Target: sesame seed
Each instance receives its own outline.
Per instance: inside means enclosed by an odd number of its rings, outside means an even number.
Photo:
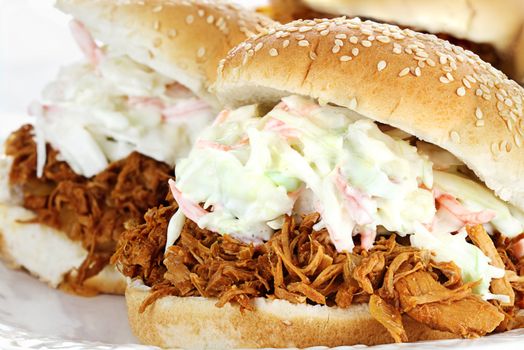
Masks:
[[[448,80],[445,76],[441,76],[439,79],[441,83],[447,84],[450,83],[449,78]]]
[[[194,21],[194,16],[192,15],[188,15],[186,18],[186,23],[188,24],[192,24]]]
[[[450,82],[454,81],[454,79],[453,75],[449,72],[447,74],[446,72],[446,77]]]
[[[169,38],[174,39],[172,38],[176,37],[177,33],[176,29],[172,29],[170,30],[169,30],[167,34]]]
[[[509,107],[512,107],[513,106],[513,102],[512,100],[508,98],[508,99],[505,100],[505,104]]]
[[[205,11],[203,9],[199,9],[197,12],[199,16],[199,17],[203,17],[205,15]]]
[[[443,65],[447,63],[447,56],[440,56],[439,59],[440,64]]]
[[[278,56],[278,52],[277,49],[273,48],[272,47],[269,51],[269,55],[273,57],[274,57]]]
[[[449,136],[452,141],[452,142],[456,143],[460,143],[460,134],[456,131],[452,130],[454,131],[451,131]]]
[[[483,127],[485,124],[484,120],[477,120],[475,124],[476,127]]]
[[[197,52],[197,57],[203,57],[205,55],[206,49],[204,47],[200,47]]]
[[[322,30],[319,34],[322,36],[327,36],[329,33],[330,32],[329,29],[324,29],[326,30]]]
[[[497,101],[497,105],[496,105],[499,112],[500,112],[504,109],[504,105],[503,103],[499,101],[498,103]]]
[[[257,43],[254,49],[255,52],[259,51],[263,46],[263,44],[264,43],[261,42]]]
[[[375,36],[374,35],[370,35],[369,37],[368,35],[368,40],[370,41],[374,41],[375,40]]]
[[[206,20],[206,22],[210,24],[214,22],[214,17],[213,15],[209,15]]]
[[[429,56],[425,51],[419,50],[416,52],[416,56],[423,58],[428,58]]]
[[[342,56],[340,58],[341,63],[342,62],[346,62],[351,60],[353,59],[349,56],[346,55]]]
[[[310,50],[309,55],[310,59],[312,60],[316,60],[317,56],[317,54],[315,52],[311,51]]]
[[[436,65],[435,61],[430,58],[429,57],[426,61],[429,66],[433,67],[437,66]]]
[[[340,46],[336,45],[334,47],[333,45],[332,51],[334,54],[338,53],[340,50]]]
[[[456,92],[458,96],[460,96],[461,97],[466,95],[466,91],[464,87],[459,87]]]
[[[282,45],[284,49],[285,48],[288,47],[290,43],[290,41],[286,39],[287,40],[284,40]]]
[[[353,110],[357,108],[358,102],[357,104],[357,100],[356,98],[352,98],[350,101],[348,108]]]
[[[420,67],[416,67],[414,71],[415,76],[420,77],[421,75],[421,71]]]
[[[354,57],[355,55],[355,57],[358,56],[359,52],[359,49],[355,47],[355,48],[352,49],[352,53]]]
[[[465,78],[463,78],[462,82],[465,87],[469,89],[471,88],[471,83]]]
[[[347,35],[343,33],[340,33],[334,36],[336,37],[334,38],[339,39],[347,39]]]
[[[400,47],[394,47],[393,52],[393,53],[397,54],[401,54],[402,52],[402,48]]]
[[[406,76],[408,73],[409,75],[410,69],[411,68],[408,67],[404,68],[404,69],[400,71],[399,76],[400,77]]]
[[[367,47],[371,47],[372,45],[372,43],[371,42],[367,40],[363,40],[361,44],[363,45],[361,46]]]
[[[355,44],[357,44],[359,40],[358,39],[356,36],[351,36],[349,39],[350,43]]]
[[[309,41],[305,40],[300,40],[298,43],[299,46],[304,47],[308,47],[309,45]]]
[[[483,92],[480,88],[476,90],[476,96],[482,96]]]
[[[517,147],[520,148],[522,147],[522,141],[520,137],[519,138],[518,134],[514,134],[514,141]]]
[[[383,60],[381,61],[377,64],[377,68],[379,72],[380,72],[385,69],[387,65],[386,61]]]
[[[483,118],[483,113],[481,109],[479,108],[481,107],[477,107],[475,113],[476,118],[479,119],[479,120]]]
[[[299,34],[295,36],[295,39],[300,40],[305,39],[305,35],[301,34]]]
[[[391,40],[388,36],[380,35],[381,36],[377,36],[377,40],[383,43],[389,43]]]
[[[313,27],[303,26],[299,28],[299,32],[303,33],[304,32],[310,31],[312,28]]]
[[[156,48],[160,47],[162,43],[162,39],[160,38],[155,38],[153,42],[153,46]]]
[[[343,41],[339,39],[335,39],[335,45],[343,47],[342,46],[344,45]]]

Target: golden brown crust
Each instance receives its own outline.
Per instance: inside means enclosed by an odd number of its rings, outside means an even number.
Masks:
[[[56,5],[63,11],[71,14],[77,19],[83,22],[96,38],[108,45],[123,50],[134,59],[178,80],[198,94],[206,96],[206,88],[210,81],[214,81],[216,74],[216,67],[220,59],[226,55],[230,48],[273,22],[266,17],[222,1],[211,2],[202,0],[149,0],[143,1],[135,0],[123,1],[87,0],[59,0]]]
[[[499,1],[487,0],[464,1],[448,0],[430,1],[412,0],[319,0],[301,0],[302,6],[306,5],[315,10],[336,15],[358,16],[401,25],[432,33],[447,33],[457,38],[464,39],[479,43],[490,43],[502,53],[509,51],[524,21],[523,7],[521,0],[503,0]]]
[[[367,21],[335,19],[331,20],[299,21],[276,27],[269,33],[242,43],[219,66],[220,73],[215,90],[222,100],[233,106],[250,102],[273,102],[285,94],[300,94],[350,108],[374,120],[394,126],[448,150],[467,164],[500,198],[524,209],[524,152],[522,148],[524,131],[523,106],[524,89],[472,53],[433,36]]]
[[[338,309],[325,306],[295,305],[283,300],[270,301],[260,298],[255,300],[256,311],[240,311],[238,305],[226,304],[222,309],[215,306],[216,300],[196,297],[166,297],[159,300],[143,313],[137,311],[148,294],[148,288],[135,280],[127,287],[126,296],[130,324],[135,335],[144,343],[169,348],[183,347],[188,348],[214,348],[307,347],[320,345],[333,347],[343,345],[363,344],[372,345],[389,343],[393,341],[386,329],[370,316],[367,305],[352,306],[348,309]],[[405,316],[404,323],[410,341],[455,338],[452,334],[433,330]]]

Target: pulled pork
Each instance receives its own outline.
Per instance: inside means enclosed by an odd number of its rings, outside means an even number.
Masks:
[[[108,263],[116,247],[116,243],[124,229],[124,224],[129,221],[137,223],[143,222],[143,217],[148,208],[161,204],[168,193],[167,181],[171,175],[171,167],[135,152],[124,159],[110,164],[106,170],[89,179],[76,174],[65,162],[59,160],[57,151],[47,144],[47,159],[42,177],[36,177],[37,153],[32,134],[33,128],[27,124],[11,135],[6,143],[6,154],[15,159],[10,173],[10,185],[21,190],[23,197],[23,206],[37,214],[33,221],[61,230],[66,233],[70,239],[81,242],[88,254],[81,266],[66,277],[67,286],[62,286],[76,293],[89,294],[94,292],[83,287],[83,281],[99,273]]]
[[[497,303],[486,302],[472,292],[476,283],[462,283],[460,269],[453,263],[437,263],[431,259],[431,253],[409,246],[407,240],[394,235],[379,238],[369,251],[356,247],[352,253],[339,253],[332,244],[326,230],[315,231],[312,226],[320,219],[318,214],[306,215],[298,225],[289,217],[280,231],[276,232],[268,242],[255,246],[199,228],[195,223],[187,220],[176,244],[168,248],[164,256],[167,227],[171,216],[176,210],[176,202],[169,206],[151,209],[146,216],[146,223],[132,227],[123,234],[114,257],[124,274],[132,278],[141,278],[153,290],[141,307],[141,312],[158,299],[169,295],[182,297],[197,296],[216,298],[218,308],[229,302],[238,303],[242,310],[252,310],[251,298],[260,297],[275,299],[284,299],[292,303],[317,304],[347,308],[354,304],[369,303],[371,315],[387,329],[395,341],[400,342],[408,339],[402,323],[402,315],[407,314],[412,318],[435,329],[451,332],[461,337],[477,337],[494,331],[511,314]],[[503,327],[510,328],[510,322]]]

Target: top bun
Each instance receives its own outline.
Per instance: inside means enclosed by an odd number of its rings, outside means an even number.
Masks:
[[[459,158],[502,199],[524,210],[524,151],[522,147],[524,131],[523,109],[524,89],[474,54],[431,35],[417,33],[411,30],[401,30],[396,26],[339,18],[330,20],[297,21],[272,28],[269,33],[250,39],[236,47],[219,66],[219,75],[215,89],[220,99],[228,105],[233,106],[255,102],[274,102],[283,96],[291,94],[302,95],[349,108],[373,120],[396,127],[447,150]]]
[[[210,83],[215,80],[217,64],[233,46],[250,36],[259,32],[265,27],[275,23],[266,17],[222,1],[188,0],[136,0],[118,1],[96,0],[57,0],[57,7],[81,21],[89,30],[96,39],[101,41],[113,49],[128,55],[136,61],[146,65],[167,76],[176,80],[190,89],[196,94],[209,100],[213,101],[207,90]]]
[[[489,43],[502,52],[508,51],[518,35],[524,22],[524,8],[522,0],[483,0],[467,1],[445,0],[352,0],[301,0],[314,10],[340,15],[357,16],[394,23],[433,33],[448,33],[458,38],[480,43]]]

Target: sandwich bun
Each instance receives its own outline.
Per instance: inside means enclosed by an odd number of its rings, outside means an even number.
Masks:
[[[130,324],[134,334],[145,344],[154,344],[163,348],[212,349],[256,348],[282,348],[293,347],[302,348],[317,344],[330,347],[359,344],[375,345],[393,342],[393,338],[384,330],[383,326],[371,317],[367,304],[354,305],[347,309],[316,305],[293,304],[284,300],[272,300],[257,298],[252,301],[256,311],[241,311],[239,306],[228,303],[220,308],[216,307],[217,299],[197,297],[177,297],[169,296],[159,299],[142,313],[139,312],[140,306],[147,297],[149,288],[136,280],[131,282],[126,291],[126,299]],[[457,338],[453,334],[432,329],[406,316],[402,320],[410,341]]]
[[[376,1],[356,0],[300,0],[306,5],[314,10],[336,15],[358,16],[396,24],[434,33],[446,33],[460,39],[464,39],[478,43],[487,43],[492,45],[498,50],[506,52],[514,42],[523,24],[523,8],[521,0],[505,0],[499,1],[485,0],[465,1],[443,0],[436,1],[428,0],[380,0]]]
[[[274,22],[265,17],[223,2],[210,2],[203,0],[154,0],[148,1],[58,0],[57,7],[83,23],[96,39],[139,62],[181,83],[211,104],[217,105],[216,98],[208,92],[208,87],[216,76],[216,66],[231,47]],[[17,189],[11,189],[8,182],[12,159],[0,156],[0,233],[2,244],[0,255],[10,266],[23,268],[53,287],[64,286],[64,277],[81,265],[88,253],[79,242],[73,241],[63,232],[35,223],[19,223],[35,217],[32,213],[22,207]],[[84,285],[97,292],[123,294],[125,290],[125,279],[113,266],[107,266],[100,274],[87,280]]]
[[[82,22],[97,40],[166,76],[174,79],[211,103],[216,102],[214,96],[208,92],[208,86],[216,79],[216,67],[219,60],[225,57],[230,48],[274,22],[266,17],[222,1],[189,0],[138,0],[116,1],[94,0],[57,0],[57,7]]]
[[[524,89],[472,53],[433,36],[400,29],[396,26],[338,18],[329,20],[298,21],[274,27],[267,33],[241,43],[220,63],[217,82],[213,89],[222,102],[232,108],[253,103],[275,105],[283,96],[300,95],[316,99],[320,102],[346,107],[372,120],[393,126],[447,150],[463,161],[500,197],[520,208],[524,209],[524,158],[521,136],[524,132],[523,109]],[[343,309],[322,306],[294,305],[282,300],[253,299],[256,311],[240,312],[237,306],[228,304],[221,308],[215,306],[216,300],[196,297],[166,297],[159,299],[141,314],[139,308],[150,290],[139,281],[133,281],[126,293],[129,316],[134,333],[145,343],[169,347],[185,346],[190,347],[298,347],[318,345],[335,346],[361,343],[371,345],[393,341],[386,331],[371,319],[367,306],[358,305]],[[405,323],[409,341],[450,338],[451,334],[431,330],[407,317]]]
[[[220,75],[214,88],[224,103],[232,107],[252,103],[276,103],[281,97],[292,94],[302,95],[351,109],[372,120],[393,126],[447,150],[462,161],[502,199],[524,210],[524,160],[523,144],[524,126],[523,113],[524,91],[522,87],[473,53],[434,36],[371,21],[339,19],[330,20],[298,21],[273,28],[269,34],[250,39],[237,46],[219,66]]]

